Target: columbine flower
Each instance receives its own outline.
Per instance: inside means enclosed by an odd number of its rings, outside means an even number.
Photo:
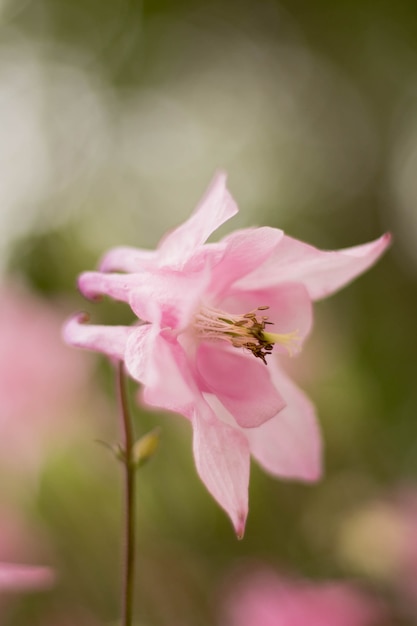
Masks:
[[[183,224],[164,237],[155,251],[121,247],[109,251],[102,260],[100,271],[83,273],[79,279],[79,288],[86,297],[94,298],[103,294],[128,303],[143,324],[130,327],[87,326],[85,316],[78,316],[67,323],[64,336],[70,344],[98,351],[124,361],[131,376],[143,384],[143,400],[149,405],[179,412],[191,420],[194,435],[193,446],[198,473],[212,495],[231,517],[238,536],[243,534],[248,507],[247,500],[250,453],[268,472],[282,477],[313,481],[319,477],[321,469],[320,437],[313,407],[306,397],[281,370],[276,354],[298,352],[310,330],[312,322],[312,301],[333,293],[372,265],[389,244],[389,234],[368,244],[335,252],[324,252],[287,236],[280,230],[267,227],[236,231],[217,243],[204,243],[213,231],[237,213],[238,209],[227,189],[225,174],[219,172],[191,217]]]
[[[371,624],[380,624],[384,614],[383,607],[350,583],[334,582],[312,583],[304,580],[288,579],[278,575],[273,571],[265,568],[253,571],[237,579],[228,591],[225,603],[224,618],[221,622],[221,626],[252,626],[257,623],[266,626],[346,626],[371,626]]]

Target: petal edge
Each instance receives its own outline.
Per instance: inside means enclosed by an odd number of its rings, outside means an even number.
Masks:
[[[248,492],[250,459],[248,443],[244,435],[236,429],[222,423],[213,416],[208,417],[207,412],[199,415],[196,411],[193,417],[193,451],[198,474],[210,493],[229,516],[235,529],[236,534],[239,539],[243,537],[248,510]]]

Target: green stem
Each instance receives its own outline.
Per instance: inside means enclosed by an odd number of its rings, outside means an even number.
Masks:
[[[123,362],[119,362],[117,372],[117,385],[119,400],[121,423],[123,435],[124,461],[124,506],[125,510],[124,529],[124,555],[123,572],[122,595],[122,619],[121,626],[132,626],[133,609],[135,563],[135,469],[132,460],[132,450],[134,443],[134,436],[132,422],[130,416],[125,381]]]

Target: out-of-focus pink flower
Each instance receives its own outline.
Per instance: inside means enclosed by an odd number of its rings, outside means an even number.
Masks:
[[[63,437],[70,420],[63,419],[69,406],[74,407],[85,384],[88,363],[76,354],[70,354],[62,343],[60,328],[62,324],[63,314],[55,307],[48,304],[18,285],[0,285],[0,465],[11,465],[15,467],[33,467],[38,463],[43,452],[43,443],[56,436]]]
[[[2,508],[0,512],[0,614],[3,619],[11,607],[11,597],[15,592],[34,591],[39,591],[48,589],[55,584],[56,576],[53,568],[31,564],[50,559],[45,555],[48,551],[42,536],[15,511]]]
[[[398,605],[402,607],[403,612],[417,618],[417,493],[415,489],[408,487],[399,489],[385,498],[373,501],[357,511],[345,516],[339,532],[339,555],[346,565],[375,581],[388,586],[399,599]]]
[[[233,587],[227,595],[224,618],[220,621],[220,626],[303,626],[371,626],[381,617],[382,609],[356,588],[346,583],[331,582],[318,584],[308,582],[285,579],[268,570],[262,570],[246,576]]]
[[[51,588],[55,581],[55,576],[53,570],[49,567],[29,565],[25,565],[6,563],[0,563],[0,592],[35,590]]]
[[[205,243],[212,232],[239,211],[226,186],[226,176],[219,172],[195,211],[186,222],[165,236],[155,251],[122,247],[111,250],[102,260],[100,271],[80,275],[79,288],[86,297],[94,298],[103,294],[128,303],[143,324],[130,327],[88,326],[83,315],[72,319],[65,327],[65,338],[70,344],[95,350],[124,361],[131,376],[144,385],[143,400],[149,405],[175,411],[188,417],[193,424],[195,461],[200,476],[210,492],[230,516],[239,537],[243,534],[246,517],[250,452],[266,470],[275,475],[309,481],[317,480],[321,470],[320,438],[313,407],[306,397],[283,372],[275,355],[299,351],[312,326],[312,301],[330,295],[371,266],[388,246],[390,239],[388,234],[371,243],[335,252],[324,252],[287,236],[280,230],[266,227],[236,231],[217,243]]]

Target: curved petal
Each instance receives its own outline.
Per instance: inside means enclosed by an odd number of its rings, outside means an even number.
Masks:
[[[78,279],[78,285],[79,289],[84,296],[89,299],[95,299],[103,295],[125,302],[129,302],[129,296],[132,290],[136,288],[139,283],[140,286],[142,274],[109,274],[98,272],[83,272]]]
[[[197,272],[209,268],[215,267],[221,260],[224,254],[225,246],[224,242],[218,242],[214,243],[206,243],[197,249],[184,265],[183,271],[190,272]]]
[[[80,313],[76,315],[66,322],[63,329],[63,337],[65,342],[73,346],[88,349],[99,352],[120,360],[124,359],[126,346],[128,339],[132,332],[137,332],[146,327],[109,326],[99,325],[91,325],[84,323],[88,321],[88,315]]]
[[[154,266],[156,257],[155,251],[125,246],[110,249],[102,258],[99,265],[100,271],[105,272],[121,271],[126,272],[139,272],[150,268]]]
[[[208,270],[191,273],[184,273],[167,270],[151,273],[137,274],[134,288],[130,291],[129,304],[139,318],[156,323],[162,328],[166,327],[179,331],[187,326],[208,283],[210,275]]]
[[[262,425],[258,428],[245,431],[253,455],[263,468],[276,476],[298,479],[309,482],[319,480],[321,473],[321,439],[313,405],[305,395],[279,368],[276,363],[271,363],[273,382],[283,395],[287,405],[277,416]]]
[[[238,538],[243,537],[248,510],[248,491],[250,464],[250,459],[248,443],[243,434],[234,428],[219,421],[209,415],[196,412],[193,417],[193,450],[198,474],[210,493],[231,518]]]
[[[202,399],[201,395],[190,372],[186,356],[181,347],[176,340],[153,328],[146,334],[132,334],[127,344],[125,359],[126,366],[131,376],[145,385],[142,396],[145,404],[179,413],[190,418],[195,404]]]
[[[133,328],[127,339],[124,354],[125,363],[127,370],[133,379],[144,384],[148,384],[148,380],[152,380],[152,375],[151,368],[149,364],[151,360],[156,334],[156,328],[151,324],[145,324]]]
[[[226,187],[226,173],[218,172],[215,176],[206,193],[189,219],[162,239],[158,248],[158,262],[161,267],[169,266],[176,269],[181,269],[197,248],[205,242],[212,232],[238,212],[238,208]]]
[[[196,366],[204,385],[203,390],[213,393],[233,416],[238,424],[244,428],[254,428],[270,419],[285,407],[285,401],[271,382],[269,371],[266,366],[251,355],[245,355],[235,348],[233,353],[226,348],[220,342],[214,343],[203,342],[199,346],[196,357]]]
[[[262,264],[269,258],[283,236],[283,231],[273,228],[263,227],[237,231],[223,239],[221,243],[225,245],[224,253],[222,258],[218,264],[213,268],[210,291],[215,294],[221,297],[233,283],[243,276],[249,273]]]
[[[133,274],[109,274],[98,272],[84,272],[79,278],[79,288],[85,297],[93,299],[101,295],[105,295],[128,303],[137,316],[141,319],[179,330],[188,323],[189,318],[209,280],[209,270],[204,270],[199,273],[183,273],[166,270],[157,272],[145,272]]]
[[[268,306],[264,313],[272,324],[265,329],[272,333],[286,334],[296,332],[301,344],[308,335],[311,329],[313,320],[313,310],[311,300],[306,288],[301,283],[284,283],[273,287],[248,291],[230,290],[227,300],[221,301],[220,308],[236,314],[240,314],[252,311],[261,306]]]
[[[239,289],[257,289],[278,284],[284,282],[300,282],[305,285],[312,299],[316,300],[327,296],[341,288],[373,265],[390,244],[391,238],[390,234],[386,234],[378,239],[369,243],[337,251],[323,251],[295,239],[285,236],[281,241],[276,250],[268,261],[249,276],[239,281]]]

